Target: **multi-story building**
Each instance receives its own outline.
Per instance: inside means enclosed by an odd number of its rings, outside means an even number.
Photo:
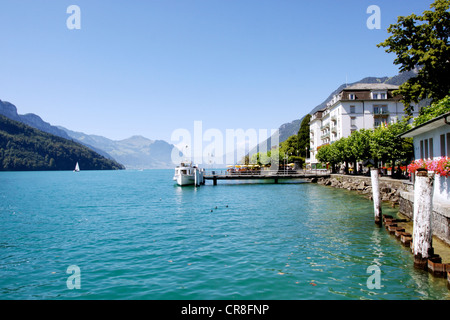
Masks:
[[[317,150],[322,146],[332,143],[343,137],[348,137],[353,132],[360,129],[373,129],[379,126],[383,123],[387,124],[396,122],[405,116],[404,105],[400,102],[401,96],[394,96],[392,92],[399,88],[396,85],[359,83],[345,88],[328,102],[325,108],[314,113],[311,118],[310,123],[310,164],[317,164],[316,158]],[[414,108],[413,117],[418,116],[418,108]]]

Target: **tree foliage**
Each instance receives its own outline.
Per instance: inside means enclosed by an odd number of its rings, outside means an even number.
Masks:
[[[311,115],[307,114],[303,119],[300,126],[297,136],[297,149],[295,150],[299,150],[299,155],[305,157],[303,158],[307,158],[307,148],[309,148],[310,142],[310,126],[309,124],[311,119]]]
[[[347,165],[350,163],[356,164],[357,161],[373,160],[375,164],[382,163],[390,163],[395,164],[396,162],[405,163],[409,161],[413,155],[413,146],[410,138],[405,139],[398,136],[410,127],[407,123],[402,121],[385,126],[381,126],[373,130],[369,129],[361,129],[352,133],[349,137],[340,139],[330,145],[323,146],[319,148],[316,158],[321,162],[328,163],[332,166],[333,172],[336,164],[343,163]]]
[[[423,108],[422,109],[419,116],[414,119],[413,126],[417,126],[426,122],[443,114],[450,112],[450,94],[443,99],[430,105],[430,106]]]
[[[0,171],[18,171],[41,170],[73,170],[77,161],[82,170],[100,170],[123,169],[124,167],[116,162],[105,158],[99,155],[90,149],[82,145],[66,139],[46,133],[0,115]]]
[[[401,72],[408,71],[418,68],[418,75],[410,79],[401,85],[394,93],[401,95],[407,114],[412,115],[412,102],[418,103],[422,99],[429,98],[435,101],[442,99],[450,93],[450,48],[449,44],[450,34],[450,0],[437,0],[430,5],[430,10],[425,10],[421,16],[414,14],[398,17],[397,24],[390,25],[388,32],[392,35],[387,39],[378,45],[378,47],[384,47],[388,53],[395,53],[398,57],[394,60],[394,64],[398,65]]]

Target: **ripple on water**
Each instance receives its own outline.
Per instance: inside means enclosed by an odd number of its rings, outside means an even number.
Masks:
[[[9,187],[0,184],[0,280],[0,293],[4,299],[445,299],[449,297],[445,283],[412,268],[412,255],[384,230],[373,225],[372,202],[344,190],[337,190],[312,184],[225,184],[215,187],[208,185],[197,188],[181,188],[171,185],[172,170],[153,171],[85,172],[75,175],[66,172],[26,173],[0,173],[0,179],[8,179]],[[71,265],[79,265],[81,272],[81,290],[67,290],[67,267]],[[381,268],[381,290],[369,290],[366,284],[370,264]]]

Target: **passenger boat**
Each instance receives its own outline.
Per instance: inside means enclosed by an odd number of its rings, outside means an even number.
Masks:
[[[197,165],[192,165],[192,162],[188,163],[184,162],[175,168],[175,174],[173,180],[177,182],[177,184],[181,186],[190,185],[194,185],[198,186],[204,183],[204,173],[205,173],[204,169],[200,169]]]

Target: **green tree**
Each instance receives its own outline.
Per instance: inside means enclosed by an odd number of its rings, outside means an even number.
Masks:
[[[326,163],[330,162],[331,158],[330,157],[330,150],[331,146],[329,145],[323,145],[325,146],[321,146],[317,151],[316,158],[319,162]]]
[[[450,0],[437,0],[430,5],[430,10],[424,11],[422,16],[414,14],[398,17],[397,24],[390,25],[388,32],[392,35],[383,42],[377,45],[379,47],[384,47],[388,53],[395,53],[398,57],[394,60],[394,64],[399,65],[401,72],[412,70],[419,67],[418,75],[410,79],[399,87],[400,88],[393,93],[402,95],[402,101],[405,105],[405,111],[411,116],[413,107],[412,109],[411,103],[418,103],[421,99],[430,98],[434,101],[440,100],[450,93],[450,48],[449,44],[450,34]]]
[[[336,166],[340,161],[336,156],[336,152],[334,142],[332,145],[328,144],[320,147],[317,151],[316,159],[323,163],[328,163],[331,167],[331,171],[332,173],[336,173]]]
[[[311,115],[307,114],[303,119],[300,126],[297,136],[298,145],[297,148],[298,152],[299,150],[299,155],[305,157],[303,158],[307,158],[307,147],[309,150],[310,142],[310,126],[309,124],[311,119]]]
[[[353,132],[351,136],[351,152],[353,156],[357,161],[361,161],[366,160],[370,158],[370,141],[373,131],[369,129],[360,129],[360,130]]]
[[[280,153],[282,153],[284,158],[284,155],[289,155],[287,156],[295,155],[299,152],[298,147],[298,136],[296,135],[292,135],[285,141],[280,144]]]
[[[437,102],[432,104],[429,106],[422,109],[420,115],[414,119],[413,126],[417,126],[443,114],[450,112],[450,95],[449,95]]]
[[[366,160],[370,158],[370,139],[372,134],[372,130],[362,129],[354,132],[347,138],[346,143],[347,157],[351,163],[353,163],[355,169],[353,173],[356,173],[358,169],[356,165],[357,161],[361,161]]]
[[[376,166],[380,160],[384,164],[390,161],[394,166],[397,163],[405,163],[409,161],[413,155],[413,146],[410,138],[405,139],[398,136],[409,129],[409,125],[404,121],[391,124],[386,126],[382,126],[374,130],[361,129],[352,133],[349,137],[340,139],[330,145],[321,146],[316,156],[317,160],[323,163],[329,163],[332,167],[334,173],[336,165],[340,163],[345,163],[345,172],[348,173],[348,164],[351,163],[355,164],[355,172],[357,171],[356,162],[371,159],[375,160]]]
[[[409,126],[406,122],[402,121],[401,122],[390,124],[386,126],[381,126],[375,129],[370,139],[370,152],[376,164],[380,161],[384,164],[390,161],[394,166],[398,160],[402,164],[403,163],[410,160],[413,155],[413,146],[410,138],[405,139],[398,136],[407,130],[408,130]]]
[[[288,163],[292,163],[296,162],[300,164],[298,165],[303,165],[305,162],[305,158],[302,156],[300,156],[301,152],[301,149],[299,149],[299,144],[298,135],[292,135],[285,141],[280,144],[280,151],[281,155],[280,159],[281,161],[285,161],[285,157],[287,154],[287,159]],[[303,154],[305,154],[305,150],[303,150]]]

